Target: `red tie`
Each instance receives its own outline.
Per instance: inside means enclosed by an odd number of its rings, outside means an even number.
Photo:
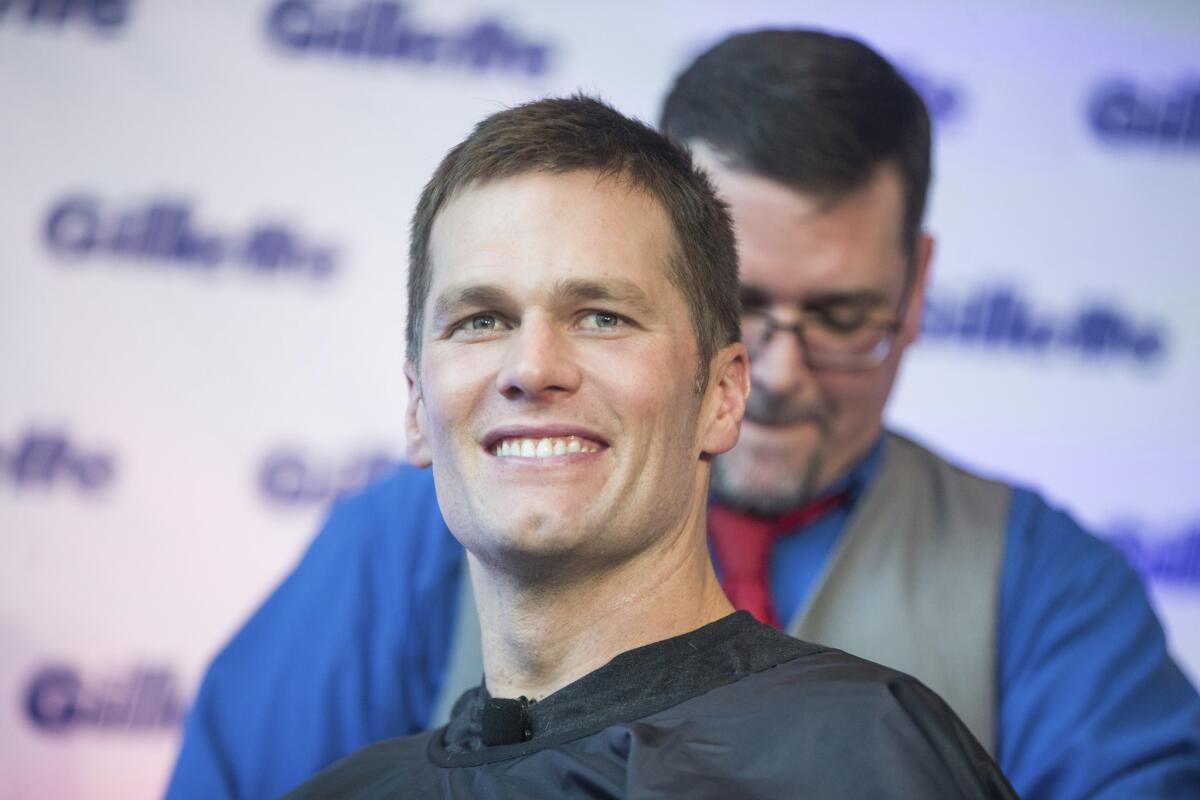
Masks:
[[[768,577],[768,560],[771,547],[776,538],[813,521],[843,504],[849,493],[847,489],[815,499],[798,509],[778,517],[764,517],[710,503],[708,518],[708,535],[721,576],[721,585],[731,603],[739,610],[747,610],[760,621],[777,627],[781,626],[769,594]]]

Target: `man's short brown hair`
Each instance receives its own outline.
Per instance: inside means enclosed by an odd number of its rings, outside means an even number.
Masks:
[[[717,350],[740,339],[736,247],[727,208],[715,195],[708,177],[694,166],[690,155],[645,124],[625,116],[599,100],[579,95],[573,97],[544,99],[501,111],[481,121],[469,136],[446,155],[422,193],[412,220],[408,285],[407,359],[418,366],[425,305],[431,285],[429,242],[436,215],[456,193],[482,183],[532,172],[559,174],[583,170],[623,181],[655,198],[669,215],[675,239],[667,276],[681,292],[689,308],[700,355],[697,386],[705,386],[709,361]]]

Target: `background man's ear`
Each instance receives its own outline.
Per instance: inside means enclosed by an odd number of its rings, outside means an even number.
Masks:
[[[701,411],[703,428],[700,445],[703,452],[714,456],[728,451],[736,444],[750,388],[749,358],[745,347],[740,341],[720,349],[710,363],[709,381]]]
[[[432,462],[431,452],[425,436],[426,419],[423,398],[418,373],[412,362],[406,362],[404,369],[408,388],[408,399],[405,417],[406,443],[406,456],[411,464],[418,467],[429,467]]]

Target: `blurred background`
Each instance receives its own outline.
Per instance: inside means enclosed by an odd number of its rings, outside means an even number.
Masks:
[[[923,339],[909,356],[889,413],[893,424],[977,470],[1036,487],[1124,550],[1147,582],[1176,656],[1194,682],[1200,677],[1200,223],[1200,10],[1194,2],[737,2],[406,0],[0,0],[0,772],[2,798],[158,797],[173,763],[181,718],[209,658],[302,554],[331,499],[383,472],[403,456],[403,338],[407,224],[419,190],[444,152],[485,114],[525,99],[583,89],[651,122],[674,74],[696,53],[731,30],[771,25],[815,26],[858,35],[893,59],[925,97],[935,120],[935,175],[928,226],[939,238]],[[408,40],[385,55],[378,44]]]

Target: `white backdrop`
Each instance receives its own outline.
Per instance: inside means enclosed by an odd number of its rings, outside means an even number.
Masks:
[[[1033,485],[1123,546],[1146,576],[1177,655],[1194,680],[1200,676],[1200,442],[1196,414],[1200,383],[1200,286],[1196,210],[1200,195],[1200,15],[1192,2],[812,2],[508,2],[4,0],[0,11],[0,599],[0,797],[153,797],[161,792],[177,746],[179,718],[209,658],[299,556],[335,493],[360,483],[402,454],[404,284],[407,223],[420,188],[442,154],[485,114],[521,99],[585,89],[651,121],[674,73],[694,54],[730,29],[796,23],[856,33],[896,59],[928,98],[936,116],[936,175],[929,224],[939,238],[925,338],[910,356],[889,413],[894,423],[979,469]]]

